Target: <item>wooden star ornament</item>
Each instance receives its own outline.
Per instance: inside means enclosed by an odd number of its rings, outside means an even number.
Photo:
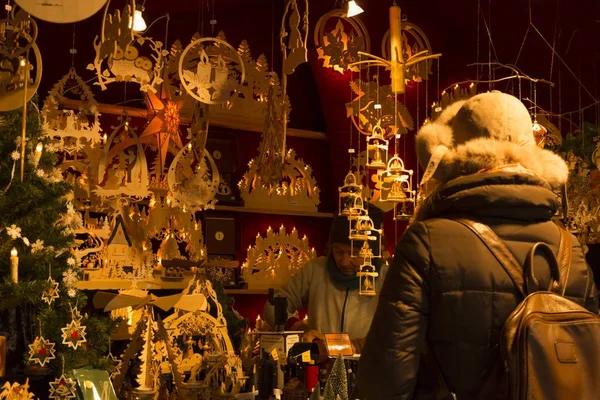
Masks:
[[[42,295],[41,299],[49,305],[51,305],[54,300],[59,298],[60,297],[58,287],[59,287],[59,283],[54,280],[50,277],[48,279],[48,286],[44,291]]]
[[[75,399],[76,397],[75,381],[70,378],[66,378],[63,373],[60,378],[57,378],[54,382],[50,382],[49,399],[62,400]]]
[[[85,334],[86,327],[81,324],[80,320],[73,319],[65,328],[61,328],[63,341],[62,343],[74,349],[76,349],[80,346],[87,341]]]
[[[29,361],[36,363],[40,366],[43,367],[53,359],[55,359],[55,344],[44,338],[41,336],[35,339],[33,343],[28,345],[29,347]]]

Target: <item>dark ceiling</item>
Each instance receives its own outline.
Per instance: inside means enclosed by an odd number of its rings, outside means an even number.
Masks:
[[[577,83],[578,78],[596,99],[599,93],[597,64],[600,60],[600,0],[406,0],[397,2],[410,21],[421,27],[429,37],[434,51],[442,53],[440,73],[440,87],[445,87],[457,81],[475,78],[475,68],[466,66],[478,59],[487,63],[489,44],[485,23],[489,26],[493,43],[492,56],[503,63],[514,64],[520,51],[517,65],[528,75],[558,82],[560,74],[561,85],[552,91],[554,111],[558,109],[559,90],[562,110],[578,108],[579,102],[584,105],[594,101]],[[145,14],[148,23],[169,12],[170,17],[167,41],[170,45],[177,37],[186,44],[195,32],[202,31],[207,36],[213,34],[209,20],[214,18],[217,22],[213,32],[224,30],[228,40],[234,47],[247,38],[254,56],[264,52],[278,71],[281,56],[277,44],[280,21],[284,0],[145,0]],[[75,24],[59,25],[40,22],[40,36],[38,40],[44,61],[44,76],[40,92],[43,96],[60,77],[66,73],[71,65],[70,49],[75,29],[75,40],[78,51],[75,62],[78,72],[88,79],[93,78],[92,72],[84,69],[94,56],[92,44],[94,36],[100,31],[102,12],[91,18]],[[388,27],[387,11],[392,2],[387,0],[357,0],[366,12],[360,16],[367,26],[371,39],[373,52],[378,53],[382,36]],[[292,104],[315,103],[319,101],[313,78],[308,65],[297,69],[298,77],[291,80]],[[115,102],[140,98],[140,93],[130,84],[125,95],[123,88],[110,88],[97,96],[100,101]],[[337,6],[335,0],[309,0],[311,30],[319,17]],[[323,118],[314,111],[294,119],[292,124],[309,129],[324,130]],[[549,43],[554,43],[558,54],[567,64],[573,75],[559,60],[540,36],[531,27],[527,39],[523,42],[530,20],[530,7],[532,21]],[[149,34],[161,40],[165,39],[165,18],[153,24]],[[538,87],[538,99],[546,109],[550,107],[550,90],[545,87]],[[124,0],[111,0],[111,7],[124,4]],[[477,18],[479,6],[484,17]],[[477,39],[478,24],[480,35]]]

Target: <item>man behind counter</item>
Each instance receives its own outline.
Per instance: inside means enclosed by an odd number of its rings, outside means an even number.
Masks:
[[[360,352],[361,343],[368,332],[378,301],[378,295],[388,267],[381,259],[373,259],[373,263],[380,275],[376,279],[376,296],[359,296],[359,279],[356,274],[363,260],[357,256],[362,243],[354,242],[354,254],[351,254],[351,247],[349,237],[349,222],[346,216],[336,216],[332,224],[327,248],[327,255],[308,262],[296,273],[276,295],[286,297],[288,301],[288,319],[285,329],[295,331],[305,331],[308,342],[318,337],[322,339],[324,333],[349,333],[357,352]],[[369,215],[377,228],[381,227],[383,220],[383,212],[370,204]],[[266,321],[270,326],[274,326],[274,308],[268,301],[265,305],[264,316]],[[308,305],[308,325],[293,315],[300,309]]]

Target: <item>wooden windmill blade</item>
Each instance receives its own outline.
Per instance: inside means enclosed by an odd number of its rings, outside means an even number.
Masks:
[[[160,297],[161,298],[155,298],[153,305],[163,310],[163,311],[167,311],[169,310],[178,303],[183,296],[183,293],[173,295]]]
[[[104,308],[118,295],[117,293],[103,292],[99,291],[94,295],[93,300],[93,306],[98,309]]]
[[[145,297],[134,296],[123,294],[118,294],[105,306],[104,311],[107,312],[123,308],[130,307],[136,309],[148,303],[151,299],[152,294]]]
[[[208,305],[206,297],[202,294],[194,294],[192,295],[186,295],[181,298],[174,306],[174,308],[189,312],[201,311],[205,311]]]

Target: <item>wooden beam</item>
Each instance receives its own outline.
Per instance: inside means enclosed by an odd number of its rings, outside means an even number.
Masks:
[[[217,127],[253,132],[262,133],[263,129],[262,124],[233,116],[227,117],[222,112],[210,118],[210,124]],[[100,114],[119,115],[126,111],[130,117],[137,118],[152,119],[153,113],[146,109],[98,103],[97,108]],[[287,132],[288,137],[294,137],[317,140],[327,140],[327,135],[322,132],[289,128],[288,127]],[[68,109],[78,109],[87,103],[79,100],[67,99],[63,99],[62,106]],[[181,124],[186,125],[191,124],[191,117],[183,115],[180,118]]]

